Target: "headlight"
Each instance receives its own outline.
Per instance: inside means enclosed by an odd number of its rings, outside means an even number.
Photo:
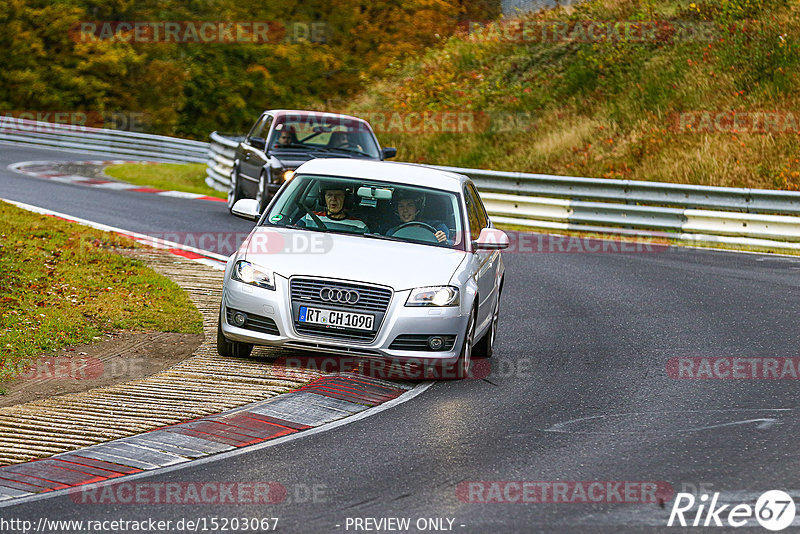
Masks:
[[[274,276],[274,272],[269,272],[246,261],[241,260],[236,262],[232,270],[231,278],[240,282],[272,290],[275,290]]]
[[[290,181],[293,177],[295,173],[296,172],[292,170],[288,170],[283,173],[283,178],[284,182],[286,182]]]
[[[416,288],[412,290],[406,302],[406,306],[435,306],[439,307],[452,306],[457,306],[460,304],[459,299],[459,292],[458,288],[450,286],[434,286],[432,287],[426,287]]]

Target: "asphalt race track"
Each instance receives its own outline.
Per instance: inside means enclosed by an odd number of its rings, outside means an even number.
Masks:
[[[507,271],[496,352],[488,378],[438,383],[410,401],[350,424],[290,441],[137,479],[136,483],[276,481],[287,488],[287,499],[279,504],[81,504],[65,493],[0,509],[0,517],[38,521],[40,517],[83,520],[278,517],[277,532],[392,532],[391,523],[369,530],[355,519],[410,518],[410,532],[444,530],[467,533],[544,532],[645,532],[665,530],[673,502],[478,502],[494,495],[494,500],[514,500],[518,492],[492,494],[490,481],[567,482],[571,487],[592,481],[666,484],[676,492],[701,488],[710,495],[719,491],[719,504],[753,503],[766,490],[781,489],[800,498],[798,380],[740,379],[677,379],[667,372],[672,358],[798,358],[800,302],[800,258],[664,247],[650,252],[570,253],[505,253]],[[5,168],[16,161],[88,159],[86,155],[0,145],[0,196],[138,232],[247,231],[251,225],[228,214],[224,203],[195,201],[63,184],[27,177]],[[685,517],[693,521],[696,508]]]

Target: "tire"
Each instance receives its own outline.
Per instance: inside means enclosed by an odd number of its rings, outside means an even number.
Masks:
[[[470,367],[472,359],[476,318],[475,310],[473,309],[465,329],[464,340],[460,354],[456,363],[446,366],[442,377],[448,379],[463,379],[469,376]]]
[[[222,308],[220,311],[217,332],[217,350],[218,354],[224,357],[232,357],[247,358],[251,353],[253,348],[253,344],[229,340],[225,337],[221,327],[222,321]]]
[[[490,327],[483,337],[475,346],[473,353],[474,356],[482,358],[490,358],[493,354],[493,348],[496,338],[497,327],[499,319],[499,310],[501,294],[498,292],[497,298],[494,307]]]
[[[269,203],[268,181],[266,175],[263,170],[259,178],[259,182],[257,191],[256,196],[256,200],[258,204],[259,213],[263,213]]]
[[[232,209],[235,203],[242,198],[238,175],[237,164],[234,164],[231,172],[229,188],[228,190],[227,205],[230,213]]]

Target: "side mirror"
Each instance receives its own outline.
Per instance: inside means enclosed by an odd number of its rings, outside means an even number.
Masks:
[[[231,213],[236,216],[244,219],[256,221],[260,216],[257,199],[239,199],[234,205],[231,210]]]
[[[384,160],[396,157],[397,153],[397,149],[393,147],[386,147],[382,148],[382,156]]]
[[[265,150],[266,146],[266,142],[264,138],[256,137],[253,137],[249,138],[249,144],[255,148],[262,150]]]
[[[510,243],[509,239],[506,233],[500,230],[493,228],[483,228],[480,233],[478,239],[472,242],[472,246],[474,250],[499,250],[508,248]]]

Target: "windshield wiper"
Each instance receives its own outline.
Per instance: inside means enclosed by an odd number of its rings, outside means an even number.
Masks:
[[[396,241],[404,242],[407,241],[403,239],[376,233],[365,233],[364,236],[373,238],[378,239]]]
[[[325,152],[338,151],[348,153],[358,154],[372,158],[376,156],[356,149],[343,148],[339,147],[324,147],[316,150]]]

